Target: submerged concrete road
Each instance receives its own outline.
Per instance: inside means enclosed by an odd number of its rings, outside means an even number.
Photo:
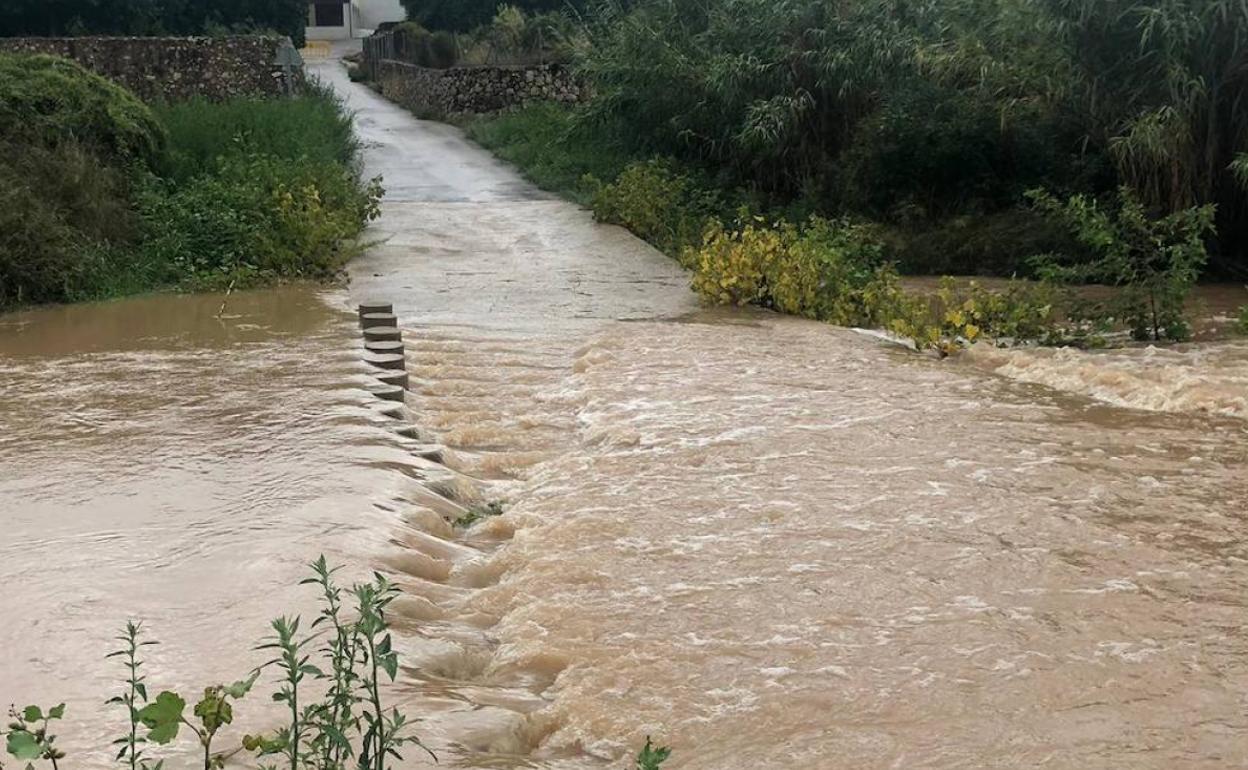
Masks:
[[[530,331],[553,329],[593,321],[673,317],[697,307],[686,276],[677,264],[620,228],[595,224],[586,210],[546,194],[528,183],[514,169],[466,139],[459,128],[419,119],[362,85],[350,82],[339,59],[310,63],[309,70],[337,90],[353,111],[367,175],[381,175],[386,192],[381,217],[367,234],[376,243],[349,266],[352,299],[377,298],[392,302],[403,323],[480,326]]]

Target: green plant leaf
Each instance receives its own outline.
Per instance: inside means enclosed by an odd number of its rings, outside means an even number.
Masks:
[[[186,703],[184,699],[175,693],[163,690],[153,701],[138,712],[138,717],[149,729],[148,739],[162,745],[169,743],[177,736]]]
[[[224,693],[230,697],[237,699],[243,698],[250,690],[259,676],[260,672],[257,668],[246,680],[238,681],[224,688]]]
[[[20,760],[31,760],[36,759],[42,754],[42,748],[37,738],[32,734],[24,730],[15,730],[8,734],[6,747],[9,754]]]
[[[51,709],[48,714],[48,719],[61,719],[65,713],[66,705],[65,703],[61,703]]]
[[[35,705],[28,705],[23,711],[22,717],[25,722],[33,722],[40,721],[44,718],[41,709]]]

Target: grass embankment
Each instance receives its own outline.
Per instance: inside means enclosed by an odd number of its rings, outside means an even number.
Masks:
[[[289,101],[244,99],[223,103],[199,101],[149,107],[120,87],[68,61],[52,57],[0,55],[0,191],[0,306],[99,299],[156,289],[188,290],[256,286],[286,278],[330,276],[350,257],[353,240],[376,211],[381,188],[358,177],[350,118],[330,92],[314,88]]]

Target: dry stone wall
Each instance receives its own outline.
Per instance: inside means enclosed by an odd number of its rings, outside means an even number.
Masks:
[[[576,102],[585,95],[584,88],[567,69],[556,65],[459,67],[445,69],[431,69],[393,60],[383,60],[375,64],[377,84],[383,95],[420,116],[437,117],[454,114],[494,112],[534,101]]]
[[[282,72],[273,62],[283,38],[256,36],[232,36],[228,37],[143,37],[0,38],[0,52],[51,54],[72,59],[85,67],[126,87],[145,100],[177,101],[199,96],[214,100],[243,96],[265,97],[282,95],[285,87]]]

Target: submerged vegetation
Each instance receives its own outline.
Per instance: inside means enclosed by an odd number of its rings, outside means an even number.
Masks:
[[[376,214],[381,191],[379,181],[363,182],[358,174],[350,119],[330,91],[313,86],[297,98],[277,100],[242,99],[224,103],[197,101],[149,108],[127,91],[67,60],[44,56],[0,55],[0,149],[6,154],[0,172],[0,305],[96,299],[158,288],[186,289],[244,287],[291,277],[323,277],[333,274],[351,253],[351,241]]]
[[[250,753],[260,768],[288,767],[292,770],[387,770],[403,760],[403,747],[414,747],[439,759],[413,732],[410,718],[386,702],[381,685],[396,680],[400,662],[392,641],[387,611],[400,589],[378,572],[371,580],[344,587],[334,577],[340,568],[330,567],[323,556],[309,566],[313,575],[300,582],[320,589],[321,611],[305,631],[300,617],[278,617],[271,622],[272,633],[255,648],[273,657],[234,683],[207,685],[193,706],[187,695],[167,689],[153,694],[141,651],[159,642],[148,637],[141,623],[129,622],[117,638],[122,646],[105,657],[120,659],[124,672],[121,693],[106,701],[124,711],[123,733],[114,740],[117,762],[134,770],[160,770],[166,760],[155,758],[156,747],[170,745],[181,735],[189,737],[203,770],[219,770]],[[41,761],[54,770],[67,755],[57,745],[52,723],[63,718],[66,708],[64,703],[48,709],[35,705],[11,709],[8,727],[0,731],[8,754],[30,768]],[[286,706],[285,724],[267,732],[247,733],[235,744],[223,745],[217,733],[235,721],[236,711],[269,672],[273,674],[271,700]],[[670,755],[670,749],[654,747],[649,738],[635,761],[638,770],[656,770]]]
[[[939,297],[903,300],[899,289],[864,292],[866,277],[894,265],[908,273],[988,274],[1041,280],[1055,287],[980,293],[975,308],[1021,305],[1005,313],[1026,323],[972,323],[955,336],[964,340],[984,336],[1085,343],[1121,329],[1140,339],[1185,339],[1182,303],[1197,278],[1246,276],[1248,186],[1248,42],[1248,6],[1229,0],[1102,2],[1098,0],[955,0],[951,2],[765,2],[761,0],[604,0],[581,16],[591,43],[575,59],[594,96],[578,108],[537,105],[469,124],[472,137],[517,164],[537,183],[593,205],[596,217],[628,228],[696,271],[695,284],[709,301],[749,301],[825,320],[868,318],[929,345],[934,325],[945,344],[962,310]],[[1121,286],[1121,301],[1096,307],[1055,288],[1090,282]],[[871,242],[863,258],[838,253],[849,239]]]

